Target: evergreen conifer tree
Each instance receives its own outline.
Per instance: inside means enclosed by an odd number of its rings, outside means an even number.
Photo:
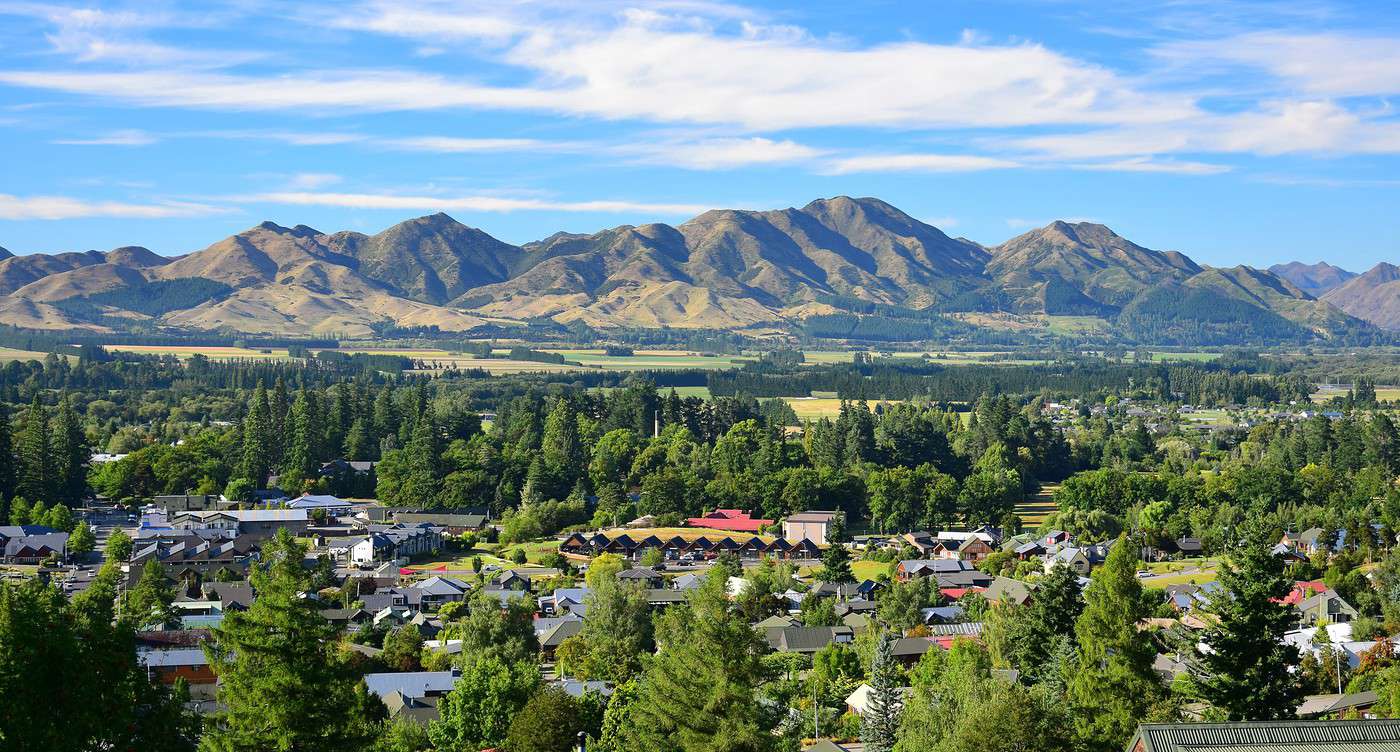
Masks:
[[[71,396],[64,394],[54,417],[51,439],[54,468],[54,482],[57,499],[68,505],[78,505],[86,494],[88,466],[91,453],[84,430],[78,416],[71,403]]]
[[[243,477],[253,484],[254,488],[263,488],[272,469],[271,460],[273,453],[271,449],[272,439],[267,392],[263,383],[260,380],[248,404],[248,409],[242,425],[243,453]]]
[[[1257,721],[1293,718],[1302,693],[1292,669],[1300,660],[1297,648],[1282,641],[1284,633],[1292,629],[1297,620],[1292,608],[1283,602],[1294,585],[1285,574],[1282,560],[1271,553],[1265,530],[1258,526],[1245,531],[1247,544],[1234,550],[1219,572],[1220,588],[1213,595],[1206,608],[1215,619],[1200,641],[1210,649],[1198,651],[1198,659],[1205,672],[1198,685],[1201,696],[1223,711],[1230,721]]]
[[[1121,749],[1156,700],[1161,696],[1162,686],[1152,667],[1156,654],[1147,635],[1138,628],[1138,621],[1145,616],[1141,583],[1136,577],[1137,555],[1126,537],[1120,537],[1112,547],[1102,566],[1094,572],[1085,594],[1086,605],[1075,626],[1079,647],[1078,670],[1069,687],[1069,696],[1074,707],[1076,732],[1086,748],[1105,751]]]
[[[363,693],[353,671],[338,651],[337,628],[322,617],[318,601],[300,596],[311,583],[302,563],[305,551],[284,528],[264,546],[263,561],[250,572],[251,583],[258,596],[247,610],[228,613],[204,648],[219,679],[218,700],[226,709],[216,716],[202,743],[209,752],[258,752],[275,749],[326,752],[363,748],[370,740],[384,711],[382,704]]]
[[[23,424],[17,443],[18,470],[15,493],[42,504],[54,497],[54,465],[51,449],[47,412],[36,393],[25,415]]]
[[[896,744],[901,720],[903,701],[901,686],[901,673],[893,654],[894,637],[892,633],[886,632],[880,635],[872,661],[869,676],[871,689],[867,708],[861,719],[861,740],[868,752],[892,752]]]

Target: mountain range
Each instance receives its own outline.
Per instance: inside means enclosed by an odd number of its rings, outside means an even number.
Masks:
[[[1143,248],[1100,224],[1057,221],[991,247],[948,235],[878,199],[837,197],[777,211],[711,210],[679,225],[622,226],[589,234],[559,233],[516,247],[440,213],[405,221],[374,235],[263,223],[175,259],[133,245],[105,252],[14,255],[0,248],[0,322],[42,329],[136,330],[168,329],[249,333],[363,335],[386,325],[460,331],[543,318],[607,327],[741,329],[756,334],[800,330],[806,322],[844,316],[896,321],[945,320],[967,327],[1046,327],[1058,316],[1089,317],[1136,338],[1299,340],[1335,337],[1375,328],[1400,329],[1400,269],[1384,263],[1360,276],[1327,264],[1219,268],[1198,264],[1183,253]]]

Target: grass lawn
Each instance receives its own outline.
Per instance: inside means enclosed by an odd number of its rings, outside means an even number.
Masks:
[[[856,581],[876,580],[881,573],[892,576],[894,563],[890,562],[883,562],[868,560],[858,560],[850,562]]]
[[[1217,580],[1217,574],[1215,570],[1206,570],[1185,574],[1169,575],[1157,577],[1144,581],[1145,586],[1157,588],[1163,588],[1170,585],[1189,584],[1199,585]]]
[[[1049,484],[1042,486],[1040,492],[1016,505],[1015,511],[1020,516],[1024,526],[1028,528],[1033,528],[1041,524],[1048,517],[1058,511],[1057,507],[1052,498],[1055,491],[1059,488],[1059,484]]]
[[[1184,351],[1176,352],[1154,351],[1151,353],[1153,362],[1179,361],[1202,362],[1206,362],[1214,360],[1220,357],[1220,353],[1197,351]]]

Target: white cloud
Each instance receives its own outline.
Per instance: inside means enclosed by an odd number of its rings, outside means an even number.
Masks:
[[[226,209],[205,204],[182,202],[165,202],[150,204],[140,204],[112,201],[95,201],[63,196],[35,196],[23,197],[0,193],[0,219],[13,220],[60,220],[98,217],[150,219],[209,215],[223,213]]]
[[[833,160],[828,167],[830,174],[844,174],[873,172],[965,172],[1011,168],[1021,166],[1018,162],[1005,159],[975,155],[923,154],[900,154],[870,155],[850,157]]]
[[[1244,68],[1264,71],[1286,82],[1289,87],[1313,96],[1328,97],[1374,96],[1400,93],[1400,39],[1390,36],[1329,32],[1298,33],[1274,32],[1254,32],[1213,39],[1173,42],[1157,46],[1150,51],[1157,58],[1181,67],[1230,69]]]
[[[1135,172],[1193,175],[1212,175],[1231,171],[1231,167],[1226,165],[1189,161],[1177,161],[1173,160],[1159,161],[1143,157],[1097,163],[1091,163],[1072,165],[1074,169],[1094,171]]]
[[[720,170],[756,165],[786,164],[807,161],[822,155],[826,151],[788,140],[775,140],[759,137],[743,138],[713,138],[688,141],[665,141],[648,144],[625,145],[614,150],[618,153],[636,155],[637,161],[700,170]]]
[[[288,182],[288,187],[295,189],[316,189],[339,183],[343,180],[342,176],[330,173],[296,173]]]
[[[590,212],[606,213],[623,212],[648,212],[662,214],[685,215],[703,212],[710,207],[699,204],[661,203],[608,200],[581,201],[576,202],[480,195],[453,197],[386,194],[298,192],[289,191],[262,193],[236,198],[244,202],[313,206],[331,206],[343,208],[442,211],[457,210],[491,212],[537,211]]]
[[[859,47],[806,37],[781,27],[746,26],[739,35],[704,26],[662,23],[632,13],[610,28],[537,25],[492,58],[524,75],[524,84],[492,86],[465,78],[405,70],[310,70],[258,76],[167,68],[120,72],[10,70],[0,74],[0,81],[15,85],[63,91],[148,105],[241,110],[265,110],[330,108],[381,111],[472,107],[539,111],[659,122],[737,125],[756,130],[830,126],[871,126],[916,128],[1158,122],[1193,114],[1194,104],[1187,96],[1143,93],[1115,73],[1032,44],[985,45],[906,42]]]
[[[128,146],[143,146],[157,143],[159,139],[144,131],[131,129],[115,131],[104,135],[89,138],[55,139],[50,143],[66,145]]]
[[[387,139],[379,142],[386,146],[405,150],[447,153],[460,153],[512,151],[546,149],[552,146],[548,143],[533,139],[513,138],[466,138],[439,136],[424,136],[392,139]]]

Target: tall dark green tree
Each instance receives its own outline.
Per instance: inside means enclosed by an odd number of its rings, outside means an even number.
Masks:
[[[871,691],[867,708],[861,719],[861,740],[869,752],[892,752],[897,742],[903,706],[902,673],[893,653],[895,637],[892,633],[886,632],[880,635],[869,671]]]
[[[1075,711],[1075,731],[1087,749],[1108,751],[1121,749],[1162,693],[1162,686],[1152,667],[1156,653],[1147,634],[1138,628],[1138,621],[1147,615],[1140,581],[1136,576],[1138,561],[1134,547],[1121,536],[1114,544],[1103,564],[1093,574],[1085,595],[1086,605],[1075,626],[1079,645],[1078,671],[1069,685],[1069,697]]]
[[[91,452],[83,426],[71,402],[71,397],[65,393],[52,420],[51,442],[52,446],[55,494],[58,500],[70,506],[78,505],[86,495],[88,468]]]
[[[251,583],[258,596],[247,610],[228,613],[204,648],[219,679],[218,700],[226,709],[215,716],[202,744],[210,752],[251,752],[274,749],[323,752],[362,748],[371,740],[384,713],[382,703],[363,692],[355,673],[338,650],[337,628],[322,617],[318,600],[300,596],[311,584],[303,562],[305,551],[284,528],[264,546],[263,561],[250,572]]]
[[[833,544],[823,553],[822,566],[815,575],[816,579],[830,583],[845,583],[854,582],[855,578],[850,561],[850,551],[842,544]]]
[[[4,401],[0,399],[0,519],[8,519],[9,515],[8,501],[15,495],[16,487],[16,456],[14,452],[14,438],[11,424],[9,407]]]
[[[22,496],[36,503],[52,501],[55,493],[54,480],[54,466],[47,411],[36,394],[27,411],[17,441],[18,471],[16,485],[16,495]]]
[[[694,593],[688,606],[669,608],[658,622],[659,651],[639,677],[637,701],[630,705],[622,748],[631,752],[666,750],[681,752],[763,752],[774,749],[778,739],[770,732],[776,722],[764,705],[757,701],[756,690],[766,674],[761,658],[766,649],[756,631],[732,609],[725,593],[725,576],[712,573]]]
[[[272,470],[272,443],[274,439],[271,425],[267,391],[260,380],[249,401],[247,411],[242,426],[243,450],[242,454],[243,476],[257,488],[263,488]]]
[[[289,410],[286,424],[285,447],[282,459],[279,482],[288,490],[294,492],[299,489],[290,487],[314,477],[320,455],[319,444],[323,432],[314,392],[303,388],[298,393]]]
[[[1292,608],[1282,602],[1294,585],[1285,574],[1282,560],[1272,555],[1266,530],[1261,525],[1246,529],[1246,544],[1234,550],[1219,571],[1219,588],[1208,602],[1208,611],[1215,619],[1199,640],[1210,649],[1200,651],[1197,657],[1205,673],[1198,682],[1200,694],[1233,721],[1291,719],[1302,693],[1292,669],[1300,662],[1298,650],[1281,639],[1297,622]]]
[[[138,629],[178,627],[179,622],[178,613],[173,605],[177,595],[159,560],[152,558],[146,561],[137,584],[125,592],[122,604],[122,616]]]

